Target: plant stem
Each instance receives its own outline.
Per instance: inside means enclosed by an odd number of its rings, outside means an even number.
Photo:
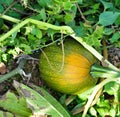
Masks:
[[[29,19],[29,18],[21,22],[13,28],[8,32],[2,36],[0,38],[0,42],[3,41],[8,37],[13,34],[13,33],[17,31],[25,25],[29,23],[31,23],[37,25],[40,29],[45,30],[49,29],[50,28],[54,30],[56,30],[60,31],[60,33],[66,34],[70,34],[74,33],[72,29],[68,26],[56,26],[45,22],[39,21],[33,19]]]
[[[82,19],[87,23],[88,23],[88,22],[82,12],[77,2],[76,5],[80,14]]]
[[[13,18],[11,17],[6,15],[0,14],[0,18],[10,21],[14,23],[19,23],[21,21],[15,18]]]
[[[19,68],[17,68],[14,70],[2,76],[0,76],[0,83],[1,83],[10,78],[18,74],[20,74],[21,68],[17,67]]]
[[[17,68],[10,72],[0,77],[0,83],[1,83],[10,78],[18,74],[22,74],[23,69],[22,71],[24,65],[26,61],[25,59],[22,59],[19,64]]]
[[[96,77],[107,78],[120,78],[120,71],[115,70],[110,68],[104,67],[97,65],[93,65],[91,68],[90,74],[94,77],[92,78]]]

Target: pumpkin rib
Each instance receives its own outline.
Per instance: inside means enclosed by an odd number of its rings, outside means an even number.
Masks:
[[[75,60],[75,57],[71,57],[71,55],[68,56],[65,58],[64,64],[67,64],[68,62],[72,62],[70,63],[71,66],[81,67],[81,68],[85,68],[80,65],[80,66],[79,66],[79,64],[75,64],[75,61],[74,60]],[[87,68],[89,69],[89,67],[88,66],[91,65],[90,62],[86,58],[84,58],[84,61],[88,62],[86,63]],[[56,60],[53,60],[52,58],[48,58],[51,65],[52,63],[56,62]],[[60,57],[56,58],[58,63],[61,63],[63,61],[58,59]],[[80,62],[80,61],[78,57],[76,63]],[[46,60],[47,63],[49,62]],[[46,57],[45,58],[46,59]],[[74,59],[72,60],[72,59]],[[77,56],[77,55],[76,55]],[[70,57],[71,57],[71,58]],[[71,59],[71,60],[70,60]],[[83,64],[83,63],[82,64]],[[61,64],[62,65],[62,64]],[[88,64],[89,64],[89,65]]]
[[[61,72],[58,72],[59,75],[63,75],[62,72],[63,70],[66,75],[70,74],[70,75],[74,74],[78,75],[77,74],[81,75],[79,74],[83,73],[83,71],[88,74],[90,71],[90,69],[82,68],[78,68],[78,70],[74,72],[73,70],[74,70],[73,68],[71,73],[69,68],[68,70],[68,73],[64,70],[68,68],[64,68]],[[47,66],[45,66],[44,69],[47,69]],[[66,67],[70,68],[70,66],[68,66]],[[54,73],[53,69],[52,72]],[[46,70],[45,73],[47,72]],[[42,67],[41,69],[43,69]],[[49,74],[49,71],[48,72]],[[85,72],[86,71],[88,72]],[[53,75],[53,74],[52,73],[52,75]]]
[[[85,67],[87,68],[76,65],[68,65],[72,67],[80,68],[80,67],[84,69],[90,69],[90,67]],[[66,62],[64,64],[68,64]],[[60,63],[62,62],[57,62]],[[48,67],[47,65],[46,68]],[[54,62],[56,62],[55,60]],[[66,65],[64,65],[64,66],[65,66]],[[53,71],[54,71],[54,70],[53,69]]]
[[[84,69],[90,69],[90,67],[85,67],[87,68],[83,67],[79,66],[81,65],[70,65],[71,67],[75,67],[79,69],[80,67]],[[64,65],[64,67],[66,63],[67,65],[67,62],[65,62]],[[50,65],[43,67],[46,68]],[[58,62],[57,60],[58,63],[62,63],[60,62]],[[56,61],[52,61],[55,62],[57,62]],[[47,62],[47,61],[46,60],[46,62]],[[52,63],[51,62],[51,64],[52,64]],[[54,70],[53,69],[53,71],[54,71]],[[58,71],[59,71],[59,70],[58,69]]]
[[[66,60],[68,64],[78,66],[79,64],[79,67],[83,67],[84,68],[84,67],[89,68],[90,64],[91,65],[89,61],[84,57],[79,54],[75,55],[77,54],[72,54],[71,56],[71,54],[68,56],[66,56]],[[83,65],[84,65],[85,66],[83,66]]]
[[[65,42],[64,46],[65,44],[65,49],[68,53],[69,54],[71,54],[69,52],[73,52],[74,53],[78,53],[88,59],[88,61],[92,64],[96,62],[96,57],[94,56],[87,50],[79,43],[75,40],[73,39],[66,39]],[[68,49],[70,51],[68,52]],[[72,42],[72,46],[71,44]],[[77,49],[74,49],[75,48]]]

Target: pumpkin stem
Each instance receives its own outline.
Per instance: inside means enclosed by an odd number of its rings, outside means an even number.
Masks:
[[[110,68],[106,67],[101,67],[103,66],[97,65],[96,64],[92,66],[91,68],[90,75],[91,73],[92,77],[96,77],[107,78],[120,78],[120,71],[114,70]]]

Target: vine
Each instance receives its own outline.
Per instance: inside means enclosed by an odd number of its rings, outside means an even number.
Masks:
[[[39,29],[43,30],[52,29],[58,31],[59,31],[59,33],[68,35],[70,36],[77,41],[89,51],[100,61],[102,62],[102,61],[104,57],[92,47],[84,42],[82,38],[77,36],[76,35],[74,31],[73,31],[71,27],[67,26],[58,26],[54,25],[44,22],[32,19],[29,18],[24,20],[25,21],[20,22],[20,20],[4,15],[0,15],[0,19],[1,18],[11,21],[15,23],[20,23],[18,24],[13,28],[5,34],[0,37],[0,42],[4,41],[6,39],[11,35],[16,32],[21,28],[25,26],[25,25],[30,23],[36,25]],[[117,79],[113,78],[109,78],[104,80],[100,83],[95,86],[91,91],[93,91],[93,92],[88,101],[86,105],[85,104],[84,114],[83,112],[83,117],[85,117],[87,112],[93,101],[95,97],[95,96],[100,89],[106,84],[112,81],[116,81],[115,82],[119,81],[119,76]],[[11,72],[12,75],[10,75],[10,73],[6,76],[1,76],[0,81],[1,82],[2,82],[12,76],[19,73],[20,75],[21,73],[21,67],[18,67],[16,70]],[[108,68],[110,68],[116,71],[118,71],[120,70],[113,65],[106,59],[103,61],[108,64]],[[63,42],[61,42],[62,44],[63,59],[61,60],[63,61],[61,67],[60,72],[63,67],[64,63],[64,49]],[[49,62],[49,61],[46,56],[46,58],[48,62]],[[45,54],[43,55],[47,56]],[[43,50],[42,52],[44,53]],[[61,37],[62,39],[62,36]],[[23,68],[23,65],[22,66]]]

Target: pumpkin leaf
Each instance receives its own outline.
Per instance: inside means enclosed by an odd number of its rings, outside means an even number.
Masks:
[[[115,117],[116,115],[116,111],[115,113],[114,107],[115,106],[111,105],[110,101],[105,99],[104,96],[100,96],[102,97],[98,100],[97,104],[98,108],[96,109],[99,114],[99,115],[103,117],[107,115],[110,116]]]
[[[73,6],[72,2],[68,1],[67,2],[63,2],[64,10],[71,10],[72,5]]]
[[[115,32],[117,33],[114,33],[112,37],[110,39],[111,44],[112,43],[117,42],[120,37],[120,33],[119,32]]]
[[[104,10],[107,10],[109,8],[113,8],[113,4],[109,2],[103,1],[105,0],[100,0],[100,3],[101,1],[104,7]]]
[[[31,87],[36,91],[41,93],[39,94],[43,94],[45,99],[49,101],[50,104],[51,102],[52,106],[53,104],[55,108],[65,116],[63,117],[69,117],[70,115],[68,113],[61,105],[55,98],[52,97],[54,96],[52,96],[46,91],[42,88],[35,85],[31,85]],[[64,102],[65,102],[65,101],[64,100]]]
[[[103,27],[98,27],[90,36],[88,33],[87,37],[84,38],[84,41],[88,44],[92,46],[98,47],[101,46],[100,39],[102,38],[103,32]]]
[[[36,36],[36,37],[40,39],[41,37],[42,39],[42,34],[41,30],[37,29],[39,28],[33,27],[31,33],[32,34]],[[35,40],[36,40],[36,39],[35,38]]]
[[[40,13],[41,17],[44,22],[46,21],[46,15],[44,7],[43,9],[41,9]]]
[[[24,48],[25,50],[25,52],[30,53],[31,53],[31,49],[29,45],[24,44],[20,44],[19,46],[20,48]]]
[[[97,116],[97,112],[94,107],[91,107],[89,111],[90,111],[91,115],[95,117]]]
[[[114,31],[114,29],[112,28],[105,28],[103,33],[106,35],[111,35]]]
[[[52,0],[37,0],[38,4],[43,7],[48,7],[49,4],[52,4]]]
[[[15,114],[15,115],[19,115],[19,117],[21,116],[22,117],[28,117],[32,114],[30,109],[27,108],[29,107],[27,107],[25,99],[22,97],[18,98],[15,94],[10,92],[9,90],[5,95],[4,94],[0,100],[0,107],[3,108],[3,109]],[[13,102],[14,100],[14,104]]]
[[[114,95],[115,94],[115,90],[116,92],[119,91],[120,85],[118,83],[114,82],[109,82],[111,83],[106,84],[104,88],[104,92],[108,93],[110,95]]]
[[[108,11],[104,11],[106,12],[101,13],[99,17],[99,24],[103,25],[104,26],[108,26],[113,24],[116,20],[120,14],[119,12]]]
[[[40,116],[41,115],[49,115],[53,117],[70,117],[70,116],[67,112],[59,103],[59,102],[56,101],[51,95],[41,88],[35,87],[36,88],[38,92],[37,92],[34,90],[30,88],[23,84],[17,83],[19,82],[14,81],[14,86],[20,94],[22,94],[26,99],[27,104],[29,108],[31,108],[32,111],[34,115]]]

